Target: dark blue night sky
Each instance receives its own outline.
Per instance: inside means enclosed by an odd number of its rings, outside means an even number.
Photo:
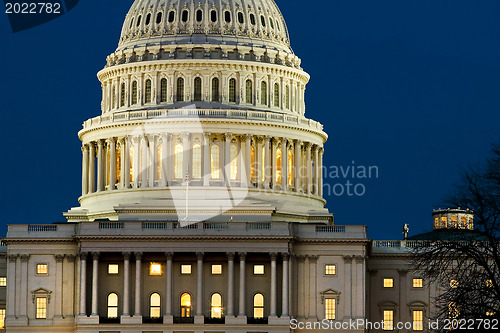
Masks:
[[[477,163],[488,155],[490,144],[500,140],[500,1],[440,0],[402,1],[323,0],[319,1],[277,0],[287,22],[294,51],[302,60],[302,66],[312,76],[306,94],[306,115],[323,123],[330,137],[326,145],[324,165],[328,167],[378,166],[378,179],[340,178],[324,179],[338,194],[347,181],[363,185],[366,192],[363,196],[330,194],[327,206],[335,214],[335,224],[367,224],[369,237],[376,239],[400,239],[402,224],[410,223],[410,235],[431,230],[431,209],[442,207],[445,196],[459,180],[461,170],[469,164]],[[82,0],[73,10],[59,18],[39,27],[12,34],[6,14],[0,14],[0,26],[2,77],[0,88],[3,139],[0,168],[2,177],[0,235],[4,235],[8,223],[48,223],[65,221],[61,213],[76,205],[81,189],[81,151],[77,133],[83,121],[100,113],[101,89],[95,73],[104,67],[106,56],[116,48],[123,20],[133,0]]]

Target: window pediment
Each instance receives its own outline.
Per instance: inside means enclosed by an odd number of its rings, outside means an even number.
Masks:
[[[38,289],[31,291],[32,295],[32,300],[34,304],[37,297],[45,297],[47,298],[47,302],[50,303],[50,299],[51,295],[52,292],[46,289],[42,288],[38,288]]]
[[[324,299],[328,298],[332,298],[336,299],[336,302],[339,303],[339,299],[341,292],[332,289],[328,289],[321,292],[320,292],[322,303],[323,305],[324,303]]]

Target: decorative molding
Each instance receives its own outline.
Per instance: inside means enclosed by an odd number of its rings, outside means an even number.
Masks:
[[[56,262],[61,262],[61,264],[64,260],[64,255],[60,254],[55,254],[54,257]]]
[[[339,299],[341,294],[342,293],[338,291],[333,289],[328,289],[321,292],[320,291],[321,299],[321,303],[324,304],[324,300],[327,298],[333,298],[335,299],[337,304],[339,304]]]
[[[235,253],[233,252],[228,252],[227,255],[228,260],[230,261],[234,261]]]
[[[46,297],[47,299],[47,303],[51,303],[50,302],[52,291],[42,288],[38,288],[38,289],[31,291],[32,295],[32,302],[35,303],[36,298],[39,297]]]
[[[66,258],[68,262],[73,263],[74,263],[76,259],[76,255],[71,254],[67,254],[66,256],[65,254],[65,258]]]
[[[122,255],[124,260],[130,260],[131,254],[130,252],[123,252]]]
[[[173,252],[166,252],[165,254],[167,262],[168,261],[172,261],[173,259],[173,254],[174,256]]]
[[[354,256],[345,255],[344,257],[343,255],[343,259],[346,264],[351,263],[352,263],[352,261],[354,257]]]
[[[270,252],[270,257],[271,261],[276,261],[277,259],[278,254],[274,252],[272,252],[271,254]]]
[[[16,262],[18,257],[18,255],[16,254],[11,254],[7,256],[9,257],[8,258],[9,262]]]
[[[28,262],[30,257],[30,255],[28,254],[23,254],[19,256],[21,257],[20,258],[21,262]]]
[[[247,254],[244,252],[240,252],[238,253],[239,257],[240,262],[241,261],[245,261],[246,259]]]
[[[141,252],[134,252],[134,254],[136,261],[141,261],[142,259],[142,257],[143,253]]]
[[[92,252],[92,259],[95,261],[99,259],[99,252]]]

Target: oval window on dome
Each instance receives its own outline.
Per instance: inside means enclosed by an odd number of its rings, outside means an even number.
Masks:
[[[145,25],[149,25],[151,20],[151,14],[149,13],[146,18]]]
[[[225,11],[225,21],[226,23],[230,23],[231,21],[231,15],[229,11]]]
[[[162,19],[162,12],[159,12],[157,15],[156,19],[156,23],[159,24],[161,23]]]
[[[134,21],[134,18],[132,18],[130,22],[129,30],[130,29],[131,29],[133,25]]]
[[[280,30],[280,26],[278,20],[276,20],[276,26],[278,30],[279,32]]]
[[[244,19],[243,14],[242,12],[238,12],[238,21],[241,25],[242,24],[244,23]]]
[[[136,26],[139,26],[140,25],[142,16],[140,15],[137,20],[137,22]]]
[[[217,14],[216,10],[212,10],[211,13],[211,22],[216,22],[217,20]]]
[[[255,16],[254,14],[250,14],[250,21],[252,25],[255,25],[256,23]]]
[[[182,15],[182,22],[187,22],[188,20],[188,10],[183,10]]]
[[[196,14],[196,18],[197,22],[201,22],[203,18],[203,14],[202,10],[197,10]]]
[[[264,28],[266,26],[266,22],[264,16],[261,15],[261,23]]]
[[[274,29],[274,25],[273,21],[271,17],[269,17],[269,22],[272,29]]]
[[[175,17],[175,13],[174,11],[170,11],[169,13],[168,22],[171,23],[173,22]]]

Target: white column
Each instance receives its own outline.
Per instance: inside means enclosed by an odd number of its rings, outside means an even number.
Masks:
[[[201,252],[197,252],[197,282],[196,311],[195,324],[204,324],[203,309],[204,294],[203,293],[203,258],[204,254]]]
[[[289,289],[290,291],[289,284],[289,255],[288,253],[284,253],[282,254],[283,264],[283,271],[282,294],[282,312],[281,317],[284,318],[289,317]]]
[[[317,320],[317,307],[318,303],[317,296],[318,292],[317,291],[317,264],[318,256],[311,256],[309,257],[310,269],[310,277],[309,281],[310,285],[309,284],[310,290],[310,299],[311,297],[310,306],[309,319],[312,319],[313,321]]]
[[[209,186],[210,182],[211,171],[210,162],[210,137],[211,133],[206,132],[208,133],[203,133],[203,186]]]
[[[246,316],[245,302],[246,284],[246,270],[245,266],[246,262],[245,263],[246,257],[246,253],[239,253],[240,265],[240,273],[239,294],[239,312],[238,317],[245,318]]]
[[[352,292],[351,290],[352,286],[351,275],[352,267],[352,262],[353,256],[346,255],[348,256],[343,256],[344,262],[344,290],[345,294],[344,299],[344,320],[348,320],[352,318]]]
[[[302,142],[299,140],[295,140],[294,164],[294,171],[293,169],[294,174],[294,184],[295,190],[296,192],[300,192],[301,182],[300,183],[301,163],[301,146]]]
[[[165,315],[167,317],[172,317],[172,281],[173,283],[172,267],[173,253],[169,252],[170,253],[166,253],[167,264],[166,267],[166,294]],[[164,323],[173,323],[173,318],[164,318]]]
[[[140,157],[141,159],[140,152],[141,152],[140,145],[141,137],[134,137],[133,140],[134,153],[133,158],[133,179],[134,187],[137,188],[139,187],[140,180],[140,172],[141,174],[140,167]]]
[[[225,140],[223,156],[224,156],[224,164],[223,162],[224,168],[223,167],[224,172],[224,179],[225,181],[229,186],[230,182],[230,166],[231,162],[230,157],[231,145],[232,133],[227,132],[224,136]]]
[[[281,164],[281,189],[282,191],[286,191],[288,186],[288,173],[289,171],[287,170],[288,166],[288,156],[287,143],[287,139],[283,137],[282,139],[281,146],[282,157]]]
[[[129,137],[125,137],[123,140],[124,147],[123,151],[122,158],[124,162],[123,175],[122,181],[123,183],[123,187],[128,189],[130,186],[130,142]]]
[[[323,195],[323,148],[321,148],[320,147],[318,164],[319,168],[319,172],[318,191],[318,195],[322,197]]]
[[[251,150],[252,136],[248,134],[244,137],[246,137],[245,144],[245,155],[244,153],[245,159],[245,169],[246,183],[248,188],[252,187],[251,171],[252,167],[251,162]]]
[[[116,161],[116,138],[112,138],[108,140],[108,146],[110,150],[110,168],[109,173],[110,177],[108,190],[111,191],[115,189],[116,182],[117,176],[116,172],[117,168]]]
[[[255,156],[254,154],[255,160],[255,171],[256,183],[258,184],[257,188],[261,188],[263,187],[262,172],[263,161],[262,146],[263,139],[260,137],[255,137]]]
[[[98,140],[98,151],[97,172],[97,191],[99,192],[104,190],[105,170],[105,163],[103,146],[103,142],[102,140]]]
[[[171,185],[173,165],[174,161],[172,153],[172,135],[167,133],[166,137],[166,141],[164,141],[164,157],[163,155],[164,163],[163,167],[166,178],[166,184],[167,186]]]
[[[62,308],[64,296],[63,295],[63,267],[64,255],[58,254],[54,256],[56,262],[55,287],[55,314],[54,314],[56,318],[62,318]]]
[[[167,138],[168,135],[163,134],[161,137],[162,151],[161,158],[161,180],[160,185],[161,187],[165,187],[168,183],[167,169],[168,165],[167,163],[168,159],[168,147],[169,141]]]
[[[136,264],[135,283],[136,281],[135,290],[135,301],[134,316],[141,316],[141,285],[142,273],[141,269],[142,259],[142,253],[140,252],[135,252]]]
[[[264,158],[263,156],[264,162],[264,187],[265,189],[269,189],[270,187],[271,167],[270,144],[270,137],[265,135],[264,140]]]
[[[314,195],[318,195],[319,191],[319,174],[320,170],[319,165],[319,148],[316,144],[314,151],[314,174],[313,185],[314,183],[313,189],[313,193]]]
[[[190,163],[191,157],[190,150],[191,152],[190,145],[190,133],[186,132],[182,134],[183,154],[183,171],[182,176],[183,180],[187,175],[190,180]]]
[[[89,155],[88,146],[83,144],[82,149],[82,196],[85,196],[88,192],[88,182],[89,182],[88,178],[89,174],[88,173]]]
[[[91,316],[98,316],[98,263],[99,253],[97,252],[93,252],[92,254],[93,260],[92,291],[92,309]]]
[[[277,315],[277,266],[276,268],[277,253],[270,253],[271,261],[271,302],[270,313],[269,317],[276,317]]]
[[[148,168],[148,143],[147,138],[148,137],[144,136],[141,139],[141,147],[142,157],[141,155],[142,160],[141,177],[141,188],[144,188],[148,186],[148,172],[147,174]]]
[[[227,309],[227,314],[225,314],[229,317],[234,317],[234,253],[227,253],[228,259],[228,288]]]
[[[75,275],[79,273],[75,263],[76,255],[65,255],[66,263],[63,263],[63,292],[62,290],[63,300],[62,313],[63,317],[68,318],[74,318],[75,310],[75,305],[78,303],[75,300],[75,292],[77,289],[77,283],[75,280]],[[64,289],[65,282],[69,289]],[[67,290],[67,293],[64,291]]]
[[[312,179],[311,172],[311,145],[308,141],[308,143],[306,143],[306,147],[305,154],[306,154],[305,159],[306,163],[305,174],[305,191],[306,195],[311,193],[311,177]]]
[[[156,169],[156,163],[157,137],[152,135],[151,135],[148,137],[149,145],[149,187],[154,187],[155,185]]]
[[[27,309],[28,287],[28,267],[29,255],[24,254],[20,256],[20,291],[20,295],[18,296],[19,304],[19,312],[17,315],[17,319],[22,319],[26,321],[27,319]]]
[[[7,301],[6,316],[6,320],[11,319],[15,320],[15,316],[16,298],[17,300],[16,293],[16,283],[15,285],[16,277],[16,267],[17,259],[18,255],[8,255],[7,272]]]
[[[89,194],[95,192],[95,145],[93,142],[89,143],[89,159],[88,168],[89,172],[88,181],[88,192]]]
[[[273,138],[271,141],[271,147],[270,152],[271,164],[270,181],[272,190],[276,190],[277,182],[276,178],[278,165],[277,167],[277,155],[278,145],[277,138]]]
[[[129,308],[130,304],[130,252],[125,252],[123,253],[124,263],[124,270],[123,275],[124,273],[123,282],[124,280],[123,301],[123,316],[130,316],[130,312]]]
[[[85,317],[87,316],[86,311],[86,271],[87,265],[86,261],[87,257],[87,253],[80,253],[80,267],[81,265],[80,272],[80,316],[84,316]]]

